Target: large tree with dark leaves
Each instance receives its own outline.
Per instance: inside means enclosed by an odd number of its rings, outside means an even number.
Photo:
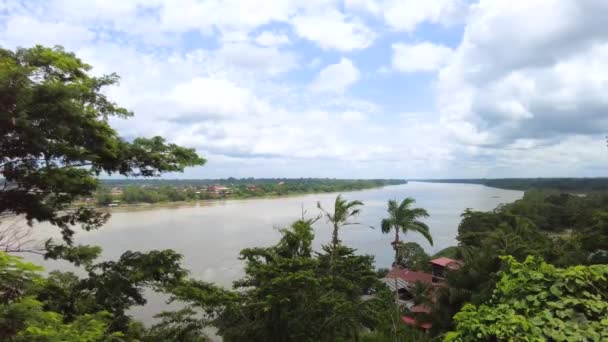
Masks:
[[[4,179],[0,185],[0,214],[8,212],[25,215],[29,222],[38,221],[47,221],[61,229],[64,239],[68,244],[72,243],[75,225],[80,224],[87,230],[98,228],[108,217],[85,207],[73,208],[72,204],[77,197],[91,196],[98,185],[97,176],[103,173],[130,176],[156,176],[163,172],[182,171],[185,167],[205,164],[205,160],[197,155],[194,150],[167,143],[162,137],[139,138],[129,141],[121,138],[108,122],[109,117],[127,118],[133,114],[109,100],[102,90],[106,87],[117,84],[118,76],[113,74],[96,77],[90,73],[91,67],[60,47],[50,48],[38,46],[28,49],[19,49],[15,51],[0,49],[0,174]]]
[[[378,312],[390,304],[390,295],[363,300],[362,295],[372,287],[386,293],[376,277],[373,268],[373,257],[356,255],[353,249],[339,244],[336,251],[327,245],[322,253],[316,256],[312,249],[313,234],[312,221],[301,219],[292,224],[290,228],[281,230],[282,237],[276,246],[257,248],[248,248],[241,251],[241,257],[245,262],[245,276],[234,283],[235,290],[228,290],[209,283],[193,280],[183,282],[172,290],[174,298],[190,304],[204,313],[204,319],[208,324],[217,328],[224,341],[358,341],[366,328],[377,329],[380,320]],[[330,272],[330,254],[334,252],[333,268]]]

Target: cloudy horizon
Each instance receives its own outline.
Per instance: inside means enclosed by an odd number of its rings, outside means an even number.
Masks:
[[[187,169],[184,174],[170,174],[166,178],[284,177],[379,178],[412,178],[593,177],[608,176],[608,25],[608,1],[596,0],[467,1],[463,0],[307,0],[224,1],[216,0],[132,0],[91,1],[65,0],[35,1],[0,0],[0,45],[4,48],[62,45],[93,67],[93,74],[118,73],[121,84],[105,90],[112,99],[135,113],[131,119],[111,119],[111,123],[124,138],[160,135],[175,143],[195,148],[209,161],[204,167]]]

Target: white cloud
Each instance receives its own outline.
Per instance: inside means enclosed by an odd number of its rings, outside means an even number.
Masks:
[[[222,60],[231,65],[248,69],[253,69],[258,72],[262,71],[271,74],[277,74],[288,71],[298,66],[298,58],[294,53],[281,50],[275,47],[261,47],[246,43],[226,43],[217,52],[217,56]]]
[[[234,31],[247,32],[255,28],[269,23],[273,21],[286,21],[291,13],[295,10],[289,2],[281,0],[271,1],[242,1],[236,0],[216,1],[172,0],[162,2],[160,10],[160,23],[162,29],[173,32],[186,32],[192,30],[199,30],[204,33],[212,33],[211,28],[216,27],[221,33],[229,33]]]
[[[392,66],[395,70],[403,72],[432,71],[436,70],[445,65],[448,61],[452,54],[452,50],[448,47],[442,45],[426,42],[413,44],[396,43],[392,45],[393,52],[392,61]]]
[[[52,22],[42,21],[28,16],[18,15],[9,18],[4,25],[4,29],[0,31],[0,45],[16,47],[14,46],[29,47],[38,44],[50,46],[62,44],[68,48],[73,49],[95,38],[95,33],[83,27],[63,22]]]
[[[345,0],[344,3],[345,8],[349,10],[356,11],[368,12],[374,15],[376,15],[380,13],[382,9],[383,5],[380,1],[374,0]]]
[[[301,37],[314,42],[324,49],[334,49],[342,51],[349,51],[361,49],[369,47],[375,39],[375,33],[356,17],[351,17],[347,16],[335,9],[329,9],[319,13],[298,15],[291,20],[291,22],[297,35]]]
[[[608,131],[608,100],[605,95],[608,90],[608,30],[601,24],[608,15],[608,2],[544,1],[538,0],[517,4],[507,1],[482,1],[472,9],[462,42],[447,65],[441,70],[438,82],[439,104],[443,123],[452,129],[460,140],[475,145],[511,144],[522,139],[540,139],[550,144],[555,140],[581,134],[597,135]],[[539,20],[536,13],[544,13]]]
[[[244,176],[343,176],[343,169],[353,170],[352,177],[423,176],[482,176],[597,175],[608,171],[608,157],[603,136],[608,129],[608,31],[604,22],[608,14],[607,1],[539,0],[520,2],[501,0],[471,2],[464,0],[345,0],[285,1],[196,0],[104,1],[52,0],[36,3],[0,1],[0,44],[6,47],[61,44],[94,66],[93,74],[116,72],[123,77],[120,85],[106,89],[108,96],[137,114],[129,120],[112,119],[112,123],[124,137],[160,134],[177,143],[195,147],[212,160],[206,168],[189,176],[226,176],[234,172]],[[433,41],[414,44],[397,43],[386,30],[413,33],[424,23],[436,25],[464,24],[464,37],[454,50]],[[438,100],[430,105],[425,97],[403,100],[394,91],[411,86],[435,89]],[[431,86],[410,75],[395,76],[387,66],[389,58],[396,72],[440,71]],[[390,57],[382,48],[369,53],[376,39],[394,46]],[[360,81],[363,97],[347,97],[349,87]],[[322,65],[336,58],[336,54],[345,58],[318,71]]]
[[[322,92],[345,93],[346,88],[358,81],[360,78],[360,72],[352,62],[350,59],[342,58],[338,63],[329,65],[320,71],[317,77],[310,86],[314,91]]]
[[[276,33],[268,31],[264,31],[255,38],[255,42],[259,45],[268,47],[271,46],[276,46],[289,44],[291,43],[288,36],[283,33]]]
[[[242,88],[231,82],[224,79],[219,79],[198,77],[186,82],[177,84],[169,95],[169,99],[175,102],[179,107],[182,114],[190,115],[195,115],[195,118],[189,117],[188,120],[197,120],[202,121],[208,118],[234,117],[238,116],[253,115],[264,113],[269,107],[266,103],[256,98],[249,90]]]
[[[446,25],[462,21],[466,15],[468,6],[465,0],[426,0],[422,1],[416,0],[389,0],[384,3],[383,10],[384,19],[389,26],[396,30],[409,32],[413,32],[418,25],[424,22],[439,23]]]

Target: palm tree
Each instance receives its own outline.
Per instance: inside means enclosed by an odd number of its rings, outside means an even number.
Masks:
[[[389,217],[382,220],[381,225],[381,229],[383,233],[387,234],[394,230],[395,238],[392,244],[395,252],[394,265],[396,267],[399,260],[400,233],[416,232],[424,236],[432,246],[433,242],[429,227],[419,219],[429,217],[428,212],[422,208],[410,208],[415,202],[414,198],[407,197],[399,205],[396,200],[388,200],[388,209]],[[395,299],[398,307],[398,302],[399,298],[397,277],[395,275]]]
[[[351,201],[349,202],[340,195],[338,195],[335,201],[333,213],[327,212],[321,205],[319,201],[316,206],[321,210],[323,214],[333,226],[332,238],[331,243],[332,250],[330,263],[333,264],[334,255],[340,242],[338,234],[341,227],[348,225],[360,224],[356,222],[351,222],[348,220],[358,215],[361,211],[360,206],[364,206],[362,202],[358,200]]]

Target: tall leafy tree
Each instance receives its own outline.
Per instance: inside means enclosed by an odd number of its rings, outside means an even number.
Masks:
[[[328,275],[329,253],[315,256],[311,247],[314,235],[310,220],[301,219],[292,224],[290,228],[281,230],[282,237],[276,245],[264,248],[249,248],[241,251],[241,258],[245,260],[245,276],[234,283],[235,290],[231,291],[214,285],[194,280],[187,281],[175,287],[172,292],[176,299],[189,303],[201,310],[209,324],[216,327],[225,341],[355,341],[359,339],[365,328],[375,328],[379,320],[377,308],[387,307],[386,296],[363,300],[362,295],[370,288],[381,288],[373,268],[373,257],[355,255],[353,250],[342,245],[338,246],[333,273]]]
[[[187,272],[180,267],[181,256],[171,250],[142,253],[127,251],[116,261],[93,262],[102,250],[94,246],[73,246],[74,226],[81,225],[86,231],[101,226],[108,216],[86,207],[75,207],[74,200],[83,197],[91,197],[99,186],[97,177],[103,173],[148,177],[157,176],[165,172],[180,171],[189,166],[203,165],[206,161],[192,149],[168,143],[162,137],[122,139],[107,121],[112,117],[128,118],[132,113],[110,101],[104,94],[104,87],[117,84],[119,76],[112,74],[98,77],[90,75],[91,67],[60,47],[50,48],[37,46],[29,49],[0,50],[0,218],[13,215],[23,215],[29,223],[45,221],[60,228],[66,244],[59,245],[49,240],[45,246],[47,257],[64,259],[84,268],[89,277],[81,278],[69,273],[54,273],[47,279],[37,276],[32,266],[0,255],[0,319],[2,339],[35,341],[98,340],[103,336],[120,335],[128,330],[132,322],[126,311],[132,306],[145,304],[144,288],[161,289],[181,280]]]
[[[80,197],[92,197],[98,185],[97,176],[103,173],[130,176],[155,176],[165,172],[180,171],[189,166],[203,165],[206,160],[196,154],[194,150],[167,143],[162,137],[138,138],[128,141],[118,136],[117,132],[109,125],[108,119],[112,117],[127,118],[133,114],[126,109],[118,106],[104,95],[103,88],[119,83],[116,73],[97,77],[90,74],[91,66],[60,47],[50,48],[36,46],[28,49],[21,48],[14,51],[0,48],[0,173],[3,178],[0,185],[0,214],[8,212],[24,215],[29,222],[46,221],[60,228],[66,242],[71,245],[73,238],[73,226],[79,224],[86,230],[97,228],[105,222],[108,216],[85,207],[72,208],[73,201]]]

